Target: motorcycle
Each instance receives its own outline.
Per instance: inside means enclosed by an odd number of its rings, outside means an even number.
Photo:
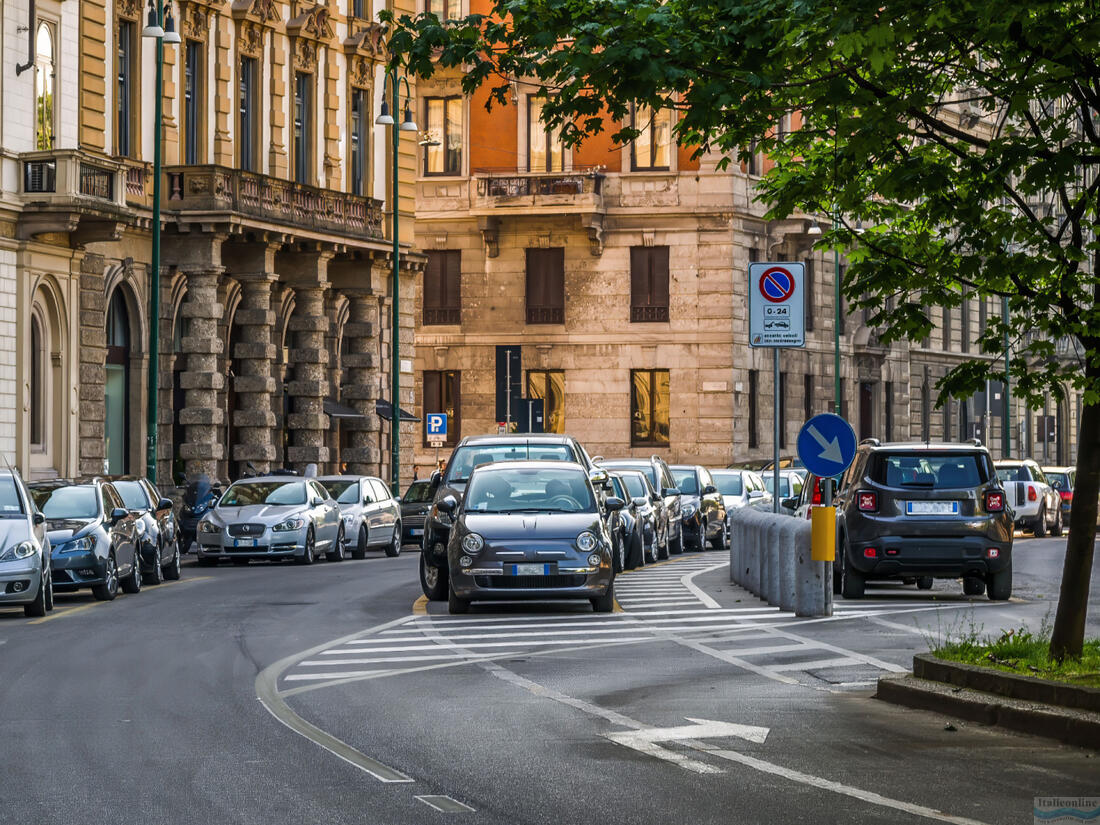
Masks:
[[[221,488],[204,474],[193,480],[186,487],[178,519],[181,553],[189,553],[191,544],[195,542],[198,522],[214,506],[221,494]]]

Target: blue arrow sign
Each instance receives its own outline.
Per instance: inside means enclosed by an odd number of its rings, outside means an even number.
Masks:
[[[443,440],[447,434],[447,414],[427,414],[425,418],[427,433],[429,437],[435,436],[439,437],[439,440]]]
[[[854,431],[849,423],[843,418],[834,414],[826,413],[815,416],[805,423],[800,431],[797,441],[797,450],[800,458],[808,470],[819,477],[830,477],[839,475],[849,466],[855,456],[857,441]]]

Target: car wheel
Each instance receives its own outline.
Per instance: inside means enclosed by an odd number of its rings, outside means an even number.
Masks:
[[[105,566],[104,583],[92,586],[93,595],[97,600],[104,601],[108,601],[112,600],[117,596],[118,590],[118,586],[117,565],[113,551],[109,553]]]
[[[345,529],[342,521],[338,528],[338,532],[334,543],[330,549],[326,554],[326,560],[335,562],[342,561],[345,557],[344,544],[345,546]]]
[[[934,584],[934,580],[932,576],[922,576],[917,578],[916,584],[918,589],[923,590],[931,590]]]
[[[963,580],[963,591],[966,596],[978,596],[983,594],[986,588],[985,583],[982,579],[974,576],[966,576]]]
[[[1000,601],[1007,600],[1011,597],[1012,591],[1012,566],[1010,562],[1006,568],[987,577],[987,593],[990,600],[996,600]]]
[[[159,544],[155,547],[154,560],[150,576],[149,583],[156,585],[162,584],[164,580],[164,573],[162,565],[162,553]]]
[[[420,576],[423,594],[431,601],[442,601],[448,591],[448,575],[446,570],[427,563],[426,554],[422,553],[420,561]]]
[[[121,580],[121,585],[124,592],[130,594],[136,594],[140,592],[142,585],[142,579],[140,553],[136,549],[130,574]]]
[[[358,560],[364,559],[366,554],[368,538],[367,530],[366,526],[361,524],[358,532],[356,545],[353,549],[351,554],[353,559]]]
[[[1041,506],[1041,507],[1035,523],[1034,536],[1038,538],[1046,537],[1047,533],[1047,516],[1045,504]]]
[[[632,535],[628,560],[628,569],[635,569],[644,565],[645,561],[645,551],[642,536],[640,529],[636,529]]]
[[[51,612],[54,608],[54,590],[52,580],[52,570],[47,567],[46,574],[48,585],[46,593],[46,610]]]
[[[394,528],[390,543],[385,547],[385,553],[387,557],[396,557],[400,555],[401,549],[401,527],[400,522],[396,522]]]
[[[1051,535],[1055,537],[1062,537],[1064,530],[1063,513],[1061,507],[1058,507],[1056,514],[1055,523],[1051,530]]]
[[[601,613],[609,613],[613,612],[615,603],[614,590],[614,580],[608,584],[607,590],[601,596],[590,599],[594,612]]]
[[[24,605],[24,613],[27,618],[36,618],[45,616],[49,608],[47,606],[47,591],[49,587],[49,576],[48,572],[44,572],[40,580],[40,584],[35,599],[31,602]]]
[[[294,561],[299,564],[306,565],[311,565],[315,559],[315,536],[312,524],[307,531],[303,553],[299,556],[294,556]]]
[[[164,571],[165,578],[172,581],[178,581],[181,577],[181,555],[178,540],[174,543],[173,552],[173,556]]]
[[[861,573],[853,568],[849,560],[848,546],[846,538],[843,548],[843,558],[841,562],[841,595],[847,599],[858,599],[863,598],[865,591],[865,579]]]
[[[721,551],[726,549],[725,532],[724,526],[718,532],[718,533],[711,543],[713,549]]]
[[[663,541],[657,541],[657,552],[656,556],[658,560],[665,560],[669,559],[670,555],[669,539],[667,525],[663,535]]]
[[[625,566],[624,543],[621,533],[617,533],[613,539],[613,546],[612,565],[613,571],[616,575],[623,572]]]
[[[448,586],[448,612],[453,615],[469,613],[471,603],[470,599],[459,597],[455,592],[453,587]]]
[[[684,539],[682,523],[678,535],[678,537],[673,541],[670,536],[667,542],[669,555],[681,555],[684,551]]]

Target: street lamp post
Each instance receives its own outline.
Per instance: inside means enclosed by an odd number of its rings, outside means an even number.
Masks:
[[[383,87],[380,112],[375,121],[376,125],[392,126],[392,220],[391,224],[392,240],[392,307],[391,352],[391,486],[395,498],[400,496],[400,309],[399,269],[400,253],[399,228],[399,159],[400,131],[417,132],[417,126],[411,114],[411,90],[406,76],[399,77],[395,67],[386,76]],[[400,85],[403,81],[406,95],[403,121],[397,128],[386,99],[387,84],[392,94],[392,111],[395,116],[400,108]]]
[[[148,22],[142,33],[142,37],[155,39],[154,142],[152,231],[150,298],[149,351],[147,394],[147,441],[146,474],[151,483],[157,483],[160,306],[160,256],[161,224],[160,219],[162,160],[163,105],[163,43],[179,44],[181,39],[175,29],[170,5],[167,1],[161,6],[154,0],[149,0]]]

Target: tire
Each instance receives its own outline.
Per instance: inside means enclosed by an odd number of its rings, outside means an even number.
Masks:
[[[315,559],[315,534],[312,524],[307,530],[305,545],[301,556],[294,556],[295,563],[303,565],[312,565]]]
[[[723,524],[721,529],[720,529],[716,537],[710,542],[713,549],[721,551],[726,549],[725,532],[725,527]]]
[[[466,614],[470,611],[471,600],[457,596],[453,588],[448,585],[448,612],[453,615]]]
[[[401,551],[401,525],[399,521],[395,523],[393,534],[390,542],[385,548],[385,552],[386,556],[391,558],[399,556]]]
[[[622,573],[625,567],[625,553],[623,537],[620,533],[617,537],[617,541],[614,542],[612,563],[613,571],[616,575]]]
[[[1055,522],[1051,530],[1051,536],[1056,537],[1062,537],[1064,531],[1063,512],[1060,505],[1057,510]]]
[[[366,554],[368,536],[366,526],[361,524],[358,533],[356,545],[351,552],[352,559],[361,560],[365,558]]]
[[[164,571],[162,565],[162,553],[159,542],[155,549],[154,561],[148,583],[154,585],[158,585],[163,583],[165,578]]]
[[[669,537],[667,527],[666,525],[663,542],[659,541],[656,542],[656,556],[657,560],[666,560],[670,558]]]
[[[916,585],[919,590],[931,590],[934,584],[934,580],[932,576],[922,576],[917,579]]]
[[[173,556],[164,570],[164,578],[171,581],[178,581],[181,577],[181,554],[177,540],[173,546]]]
[[[1001,601],[1007,600],[1011,598],[1012,590],[1012,567],[1011,563],[1003,570],[987,577],[986,581],[987,587],[987,593],[990,600]]]
[[[136,594],[140,592],[143,582],[141,568],[140,553],[135,548],[135,554],[131,572],[128,576],[121,580],[122,590],[128,594]]]
[[[667,543],[668,545],[668,551],[670,555],[681,555],[684,551],[684,542],[683,527],[681,522],[679,534],[674,542],[669,536]]]
[[[52,569],[48,568],[46,572],[48,578],[49,586],[46,592],[46,610],[51,612],[54,608],[54,590],[52,580]]]
[[[100,601],[110,601],[116,598],[118,593],[119,585],[117,573],[117,565],[113,550],[109,555],[106,562],[105,577],[104,583],[92,586],[92,590],[93,596]]]
[[[614,580],[609,584],[605,592],[601,596],[590,599],[594,612],[599,613],[613,613],[615,601],[614,592]]]
[[[846,599],[860,599],[864,597],[865,589],[865,577],[854,569],[849,561],[847,540],[845,539],[843,549],[844,556],[841,562],[841,595]]]
[[[1046,537],[1048,532],[1047,525],[1047,517],[1045,504],[1043,504],[1037,517],[1033,533],[1036,538],[1041,538]]]
[[[973,576],[968,576],[963,578],[963,591],[966,596],[977,596],[981,595],[985,592],[986,588],[985,582],[980,578]]]
[[[344,560],[345,556],[345,531],[343,522],[341,521],[335,541],[331,548],[326,554],[326,560],[333,562],[338,562]]]
[[[426,555],[422,552],[419,566],[422,590],[427,599],[434,601],[442,601],[449,591],[448,582],[449,577],[445,568],[439,568],[428,564]]]
[[[630,551],[628,555],[627,564],[628,569],[636,569],[645,565],[645,551],[641,531],[637,528],[632,534],[630,545]]]
[[[834,595],[840,595],[842,587],[842,576],[841,561],[838,557],[832,564],[832,589]]]
[[[47,592],[52,589],[50,575],[48,568],[43,573],[35,599],[31,602],[24,605],[24,613],[27,618],[36,618],[45,616],[49,608],[48,601],[52,601],[52,598],[48,598]]]

